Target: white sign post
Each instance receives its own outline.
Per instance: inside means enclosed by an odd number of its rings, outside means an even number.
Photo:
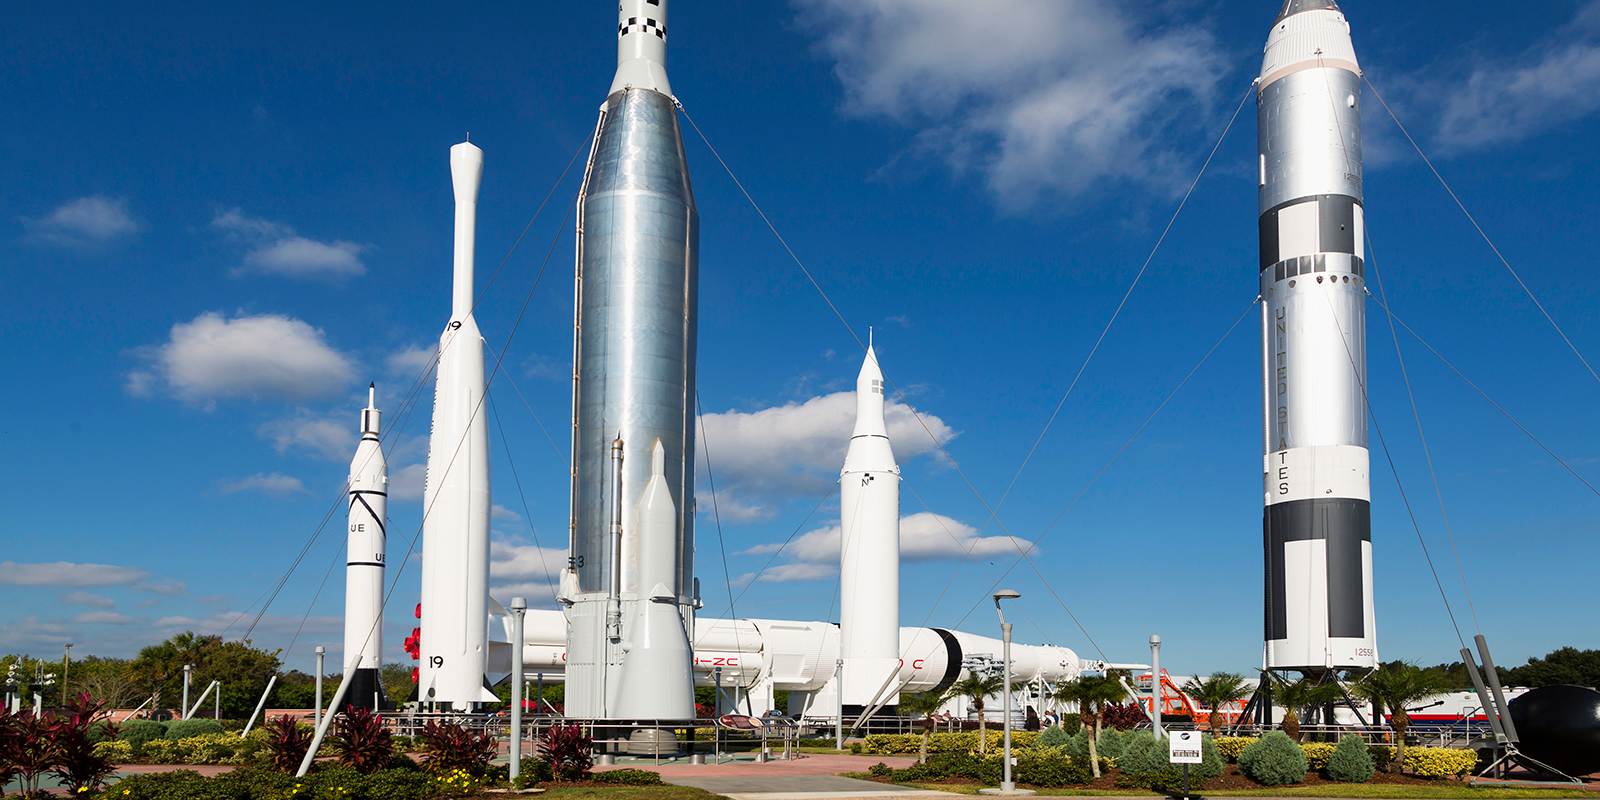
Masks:
[[[1203,764],[1202,733],[1195,731],[1172,731],[1168,733],[1169,751],[1169,764],[1182,764],[1183,782],[1183,794],[1179,796],[1180,800],[1203,800],[1190,794],[1189,775],[1189,764]]]

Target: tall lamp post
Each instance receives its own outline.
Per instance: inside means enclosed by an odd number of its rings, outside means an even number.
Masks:
[[[61,701],[60,705],[65,706],[70,692],[68,680],[70,667],[70,650],[74,645],[71,643],[65,643],[65,654],[63,672],[60,695],[61,695]]]
[[[326,650],[324,646],[317,646],[314,651],[316,663],[315,676],[314,723],[314,727],[320,727],[321,723],[323,698],[323,686],[324,662]]]
[[[1161,639],[1160,635],[1152,634],[1149,638],[1152,657],[1152,697],[1151,716],[1154,739],[1159,743],[1164,734],[1162,727],[1161,712],[1162,687],[1161,682],[1160,653]]]
[[[520,775],[520,765],[522,758],[522,726],[524,683],[524,616],[528,606],[524,597],[512,597],[510,610],[513,616],[511,693],[509,778],[514,784]]]
[[[1011,729],[1012,706],[1011,695],[1011,624],[1005,622],[1000,600],[1020,598],[1020,593],[1014,590],[1002,589],[993,595],[1001,626],[1003,649],[1002,657],[1003,667],[1003,778],[998,790],[981,790],[985,793],[1006,795],[1035,794],[1028,790],[1018,790],[1012,778]]]

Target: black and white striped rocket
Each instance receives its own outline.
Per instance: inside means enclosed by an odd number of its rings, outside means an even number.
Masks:
[[[1264,423],[1265,667],[1315,672],[1376,666],[1366,410],[1360,74],[1345,17],[1333,0],[1285,0],[1267,41],[1261,75],[1257,82]]]
[[[380,710],[385,702],[380,674],[383,644],[382,617],[386,545],[386,515],[388,472],[380,441],[381,412],[375,407],[375,385],[370,385],[368,406],[361,411],[361,438],[352,461],[348,482],[346,599],[343,661],[348,665],[357,654],[362,657],[361,664],[352,677],[345,704]]]

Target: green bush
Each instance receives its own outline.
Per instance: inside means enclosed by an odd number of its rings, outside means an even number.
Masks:
[[[222,725],[215,720],[205,719],[190,719],[188,720],[176,720],[166,724],[166,738],[176,741],[184,739],[208,734],[224,732]]]
[[[999,758],[989,759],[966,753],[931,754],[925,763],[893,771],[892,779],[897,782],[924,782],[939,781],[951,778],[962,778],[989,784],[996,784],[1002,777],[1002,766]]]
[[[1060,726],[1067,734],[1072,735],[1083,729],[1083,725],[1081,717],[1076,714],[1064,714],[1061,719]]]
[[[1157,743],[1150,737],[1142,735],[1141,740],[1130,740],[1118,765],[1123,773],[1118,782],[1118,786],[1146,788],[1159,792],[1175,792],[1183,787],[1183,767],[1169,762],[1170,745],[1165,741]],[[1225,770],[1225,763],[1215,742],[1208,734],[1201,734],[1202,763],[1189,766],[1190,789],[1202,789],[1208,780],[1221,776]]]
[[[1341,738],[1333,753],[1327,761],[1326,772],[1331,779],[1348,783],[1359,783],[1368,781],[1375,772],[1374,762],[1363,740],[1358,735],[1348,734]]]
[[[87,739],[94,744],[118,740],[116,725],[108,721],[103,721],[89,725],[86,731]]]
[[[852,754],[858,755],[863,753],[864,749],[862,742],[851,742],[849,745],[849,749]]]
[[[659,773],[647,770],[629,768],[593,773],[590,779],[597,783],[636,786],[659,785],[663,783]]]
[[[879,762],[868,768],[868,773],[873,776],[878,777],[888,777],[892,775],[894,771],[883,762]]]
[[[1071,738],[1071,734],[1058,726],[1050,726],[1040,732],[1037,742],[1037,746],[1043,748],[1049,748],[1064,747]]]
[[[899,754],[913,755],[920,752],[922,734],[873,734],[865,737],[863,751],[870,754],[890,755]],[[928,753],[975,753],[979,751],[980,740],[979,731],[935,732],[929,737]],[[1041,734],[1037,732],[1012,730],[1012,750],[1028,749],[1035,747]],[[999,752],[1003,747],[1003,733],[991,730],[986,738],[987,752]]]
[[[1335,749],[1335,744],[1326,742],[1303,742],[1299,744],[1306,756],[1309,770],[1320,771],[1326,767]]]
[[[158,722],[147,720],[134,720],[121,724],[117,740],[129,744],[136,755],[140,754],[145,744],[153,740],[166,738],[166,726]]]
[[[1089,754],[1088,747],[1088,731],[1080,726],[1080,729],[1071,735],[1063,747],[1067,755],[1084,763],[1088,763]]]
[[[189,770],[131,776],[116,784],[105,796],[117,800],[308,800],[326,798],[345,800],[427,800],[441,795],[442,782],[414,769],[386,769],[367,776],[337,764],[317,765],[307,776],[298,779],[283,773],[260,767],[245,767],[209,779]]]
[[[1202,763],[1198,765],[1191,765],[1190,773],[1191,777],[1198,776],[1207,780],[1222,776],[1225,771],[1226,763],[1214,738],[1208,733],[1203,733],[1202,738]]]
[[[1124,732],[1108,727],[1102,730],[1096,741],[1097,754],[1101,757],[1109,759],[1119,764],[1127,743],[1140,734],[1130,731]]]
[[[554,773],[550,763],[536,756],[527,756],[521,760],[519,779],[525,786],[554,780]]]
[[[1237,759],[1242,773],[1264,785],[1282,785],[1304,781],[1308,769],[1306,755],[1299,745],[1281,731],[1269,731],[1242,751]]]
[[[1012,753],[1018,762],[1013,768],[1013,781],[1040,787],[1056,787],[1086,784],[1091,778],[1086,759],[1082,760],[1073,759],[1058,748],[1035,748]]]
[[[1230,762],[1236,762],[1239,756],[1246,747],[1256,741],[1256,737],[1217,737],[1216,746],[1224,758]]]
[[[97,757],[106,759],[117,764],[125,764],[133,761],[133,748],[130,743],[119,741],[103,741],[93,745],[93,754]]]
[[[139,751],[139,757],[148,763],[157,764],[172,764],[181,763],[181,756],[176,743],[167,739],[152,739],[144,744]]]

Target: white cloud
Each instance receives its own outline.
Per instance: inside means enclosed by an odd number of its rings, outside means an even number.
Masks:
[[[973,559],[1016,554],[1030,546],[1027,540],[1004,536],[980,536],[978,529],[951,518],[926,511],[902,517],[900,527],[900,549],[902,562],[965,558],[970,554]],[[747,555],[783,552],[797,562],[777,565],[760,575],[760,580],[778,582],[831,576],[836,573],[841,550],[840,524],[833,524],[804,534],[786,546],[775,544],[760,545],[746,550]],[[1041,552],[1036,546],[1030,553]]]
[[[336,461],[348,459],[354,454],[357,440],[354,412],[338,414],[333,416],[315,416],[301,409],[295,416],[266,422],[258,428],[258,435],[272,442],[275,450],[282,453],[296,447],[308,450],[326,459]]]
[[[1590,2],[1579,11],[1575,21],[1511,60],[1474,58],[1473,69],[1464,86],[1449,86],[1438,80],[1417,87],[1416,98],[1425,104],[1432,98],[1444,98],[1436,138],[1445,149],[1459,152],[1481,149],[1504,143],[1520,141],[1560,125],[1589,116],[1600,110],[1600,2]]]
[[[0,584],[27,586],[81,587],[122,585],[136,582],[149,577],[149,573],[145,570],[133,567],[65,562],[43,563],[17,563],[6,561],[0,563]]]
[[[408,346],[386,357],[385,364],[390,373],[414,379],[433,366],[437,350],[437,344],[429,344],[421,347]]]
[[[300,236],[289,226],[262,219],[243,216],[237,208],[215,215],[212,226],[229,232],[235,238],[252,243],[253,248],[245,257],[242,265],[230,272],[235,277],[258,274],[305,279],[338,280],[365,274],[366,269],[359,256],[366,248],[362,245],[342,240],[326,243]]]
[[[709,450],[716,481],[718,509],[731,510],[723,520],[758,519],[772,512],[767,502],[798,496],[820,497],[836,480],[847,449],[856,414],[854,390],[815,397],[805,401],[748,412],[734,410],[703,415],[704,445]],[[894,453],[901,464],[936,449],[928,431],[946,443],[959,434],[937,416],[921,411],[922,424],[910,408],[891,399],[885,407],[885,421]],[[709,488],[704,458],[696,458],[696,485]],[[702,512],[708,510],[709,502],[700,505]]]
[[[424,494],[427,469],[425,462],[407,466],[396,471],[392,471],[390,476],[389,495],[391,499],[406,500],[417,500],[422,498]]]
[[[502,539],[492,539],[490,545],[490,583],[493,594],[508,601],[511,596],[523,596],[531,602],[538,598],[550,595],[561,571],[565,566],[567,555],[566,549],[541,548],[536,546]]]
[[[1190,20],[1162,30],[1135,18],[1124,4],[1097,0],[802,0],[803,19],[820,37],[846,93],[845,113],[860,117],[884,116],[918,130],[913,151],[944,159],[955,171],[980,170],[1004,207],[1023,208],[1048,193],[1080,194],[1102,179],[1145,182],[1169,190],[1177,183],[1167,166],[1179,159],[1169,143],[1175,132],[1191,129],[1197,110],[1205,116],[1224,65],[1208,32]]]
[[[536,353],[529,356],[522,361],[522,369],[525,377],[558,381],[566,381],[571,380],[572,374],[570,359],[553,358],[548,356]]]
[[[99,609],[108,609],[114,606],[115,600],[93,593],[76,591],[62,594],[58,599],[63,603],[81,605]]]
[[[167,597],[176,597],[185,593],[187,589],[186,585],[182,582],[166,578],[158,578],[153,580],[143,580],[133,583],[131,588]],[[139,607],[145,607],[141,603]]]
[[[52,652],[61,650],[64,643],[82,640],[73,628],[57,620],[42,620],[35,616],[30,616],[13,621],[0,623],[0,641],[5,642],[5,649],[14,652],[45,651]]]
[[[353,362],[327,344],[323,332],[296,318],[268,314],[230,318],[208,311],[189,322],[174,324],[167,343],[141,350],[149,368],[129,374],[127,388],[133,395],[148,395],[159,386],[185,401],[210,404],[219,399],[273,399],[301,401],[337,396],[353,378]]]
[[[126,201],[97,195],[73,200],[53,210],[50,214],[38,219],[22,219],[30,239],[49,244],[76,247],[98,244],[138,232],[142,226],[129,215]]]
[[[125,625],[139,622],[137,618],[110,611],[93,611],[78,614],[72,618],[72,622],[83,624],[106,624]]]
[[[242,612],[223,612],[204,617],[174,616],[163,617],[153,622],[153,627],[171,632],[181,629],[205,635],[221,635],[225,630],[236,636],[254,626],[251,636],[255,642],[281,641],[286,643],[301,627],[302,617],[298,615],[264,615],[258,621],[255,615]],[[337,634],[343,631],[344,621],[342,616],[328,617],[304,617],[303,634]]]
[[[766,582],[788,582],[829,578],[838,574],[838,565],[836,560],[833,564],[822,563],[800,562],[775,565],[760,573],[759,580]],[[731,582],[736,586],[746,584],[757,577],[757,573],[746,573]]]
[[[491,518],[495,520],[512,521],[512,522],[521,521],[522,517],[509,509],[496,503],[491,510]]]
[[[245,491],[253,491],[280,496],[307,492],[301,480],[276,472],[268,474],[260,473],[235,481],[222,483],[221,492],[229,494]]]

